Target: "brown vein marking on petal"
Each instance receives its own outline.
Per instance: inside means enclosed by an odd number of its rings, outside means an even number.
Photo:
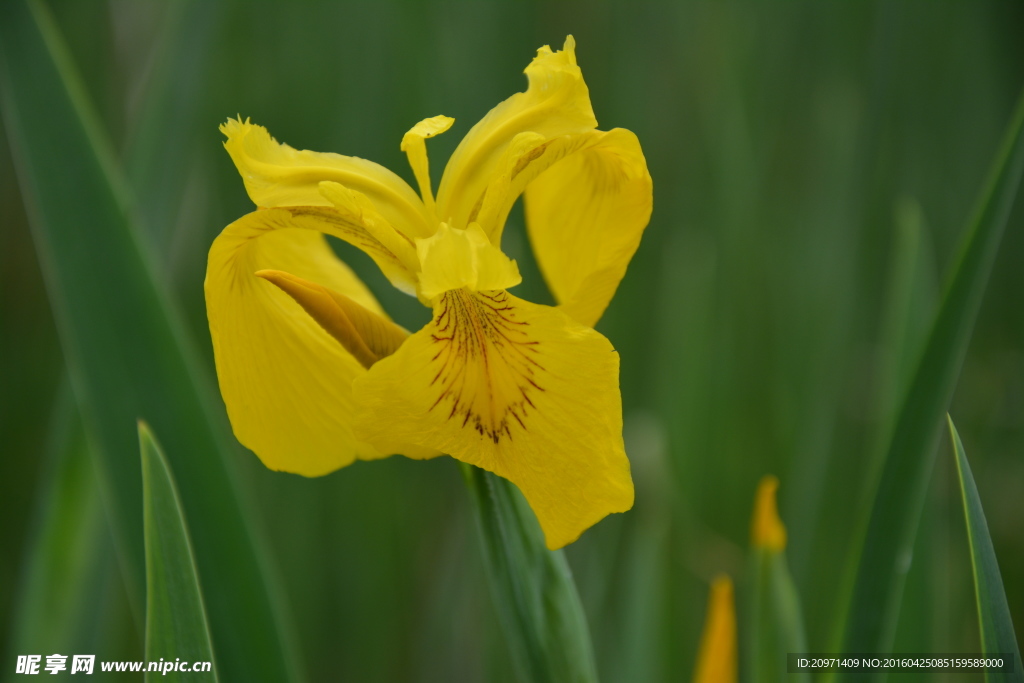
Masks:
[[[534,161],[543,156],[554,140],[548,140],[522,155],[516,162],[511,172],[511,179],[514,179]]]
[[[467,224],[476,222],[479,216],[486,195],[486,191],[481,193],[477,201],[474,205],[467,219]]]
[[[459,420],[464,427],[470,427],[496,444],[504,438],[512,439],[514,429],[528,430],[529,417],[536,408],[531,396],[543,391],[544,368],[540,362],[540,343],[529,338],[528,322],[520,319],[520,313],[505,291],[473,292],[461,289],[446,292],[435,310],[433,338],[438,350],[431,360],[437,369],[430,386],[439,387],[440,393],[431,408],[447,410],[449,420]]]
[[[363,227],[337,210],[329,207],[308,206],[286,208],[295,216],[309,216],[326,222],[335,228],[336,232],[335,236],[357,247],[377,259],[389,261],[399,267],[404,267],[396,255]]]

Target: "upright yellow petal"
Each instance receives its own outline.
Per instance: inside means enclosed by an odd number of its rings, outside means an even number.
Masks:
[[[448,162],[438,190],[437,203],[439,218],[457,227],[464,227],[474,220],[469,217],[479,207],[488,184],[496,172],[506,148],[519,133],[532,132],[544,139],[583,132],[596,128],[597,124],[590,102],[588,90],[576,61],[574,39],[569,35],[562,50],[554,52],[547,46],[543,47],[525,71],[528,78],[528,89],[509,98],[494,108],[466,134]]]
[[[205,286],[207,309],[220,387],[236,437],[270,468],[311,476],[326,474],[359,458],[377,458],[383,454],[354,437],[351,424],[355,409],[351,386],[353,381],[367,370],[284,291],[254,274],[258,271],[278,268],[339,292],[380,317],[386,316],[368,290],[333,253],[319,232],[317,221],[295,217],[286,209],[270,209],[252,212],[225,228],[210,249]]]
[[[712,583],[703,633],[693,679],[694,683],[734,683],[737,679],[737,647],[736,620],[733,585],[729,577],[721,575]]]
[[[482,199],[470,215],[470,220],[478,222],[493,243],[500,245],[503,229],[508,213],[528,183],[544,170],[561,158],[584,145],[592,132],[575,135],[568,135],[548,140],[536,133],[524,132],[517,135],[506,148],[488,184]]]
[[[777,509],[776,495],[779,484],[777,477],[767,475],[761,479],[757,490],[751,527],[751,542],[755,548],[761,548],[777,552],[785,550],[787,539],[786,529],[779,517]]]
[[[360,407],[356,422],[357,434],[384,453],[402,453],[410,445],[443,452],[509,479],[519,487],[537,515],[549,548],[563,547],[609,513],[625,511],[633,505],[633,488],[622,439],[621,402],[618,385],[618,356],[606,338],[554,308],[532,304],[502,291],[452,290],[435,299],[433,322],[408,338],[396,353],[381,360],[355,381],[354,392]]]
[[[322,181],[333,181],[365,195],[390,224],[409,235],[417,237],[430,235],[435,226],[428,221],[424,205],[414,190],[397,175],[380,165],[360,158],[295,149],[274,139],[264,127],[230,118],[220,129],[227,138],[225,146],[242,177],[250,197],[257,206],[268,208],[291,206],[325,206],[330,204],[320,192],[319,186]]]
[[[582,324],[593,326],[600,318],[615,292],[637,247],[652,210],[652,182],[636,135],[624,129],[615,129],[607,132],[590,134],[586,145],[554,163],[527,186],[525,192],[525,207],[528,232],[540,267],[549,286],[563,310]]]

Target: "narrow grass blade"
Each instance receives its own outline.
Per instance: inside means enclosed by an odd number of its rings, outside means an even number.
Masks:
[[[853,589],[847,604],[844,639],[840,650],[850,653],[884,653],[890,650],[918,523],[932,469],[940,421],[948,405],[969,342],[976,315],[1024,167],[1024,97],[1017,106],[989,180],[963,242],[955,268],[946,286],[941,305],[897,418],[867,521],[864,525]],[[850,676],[868,678],[864,673]]]
[[[510,482],[473,466],[461,466],[477,512],[478,526],[493,596],[506,638],[521,679],[525,683],[596,683],[597,677],[589,632],[572,576],[562,551],[548,551],[534,515],[521,495]]]
[[[876,428],[872,439],[869,481],[876,481],[891,436],[900,402],[911,382],[915,367],[938,305],[938,281],[933,250],[921,207],[916,201],[904,197],[896,207],[894,224],[893,247],[883,304],[880,335],[880,344],[884,354],[879,368],[876,392]]]
[[[762,478],[756,494],[751,527],[751,558],[748,579],[749,589],[746,630],[746,680],[756,683],[794,680],[805,682],[811,680],[807,673],[787,674],[787,653],[807,652],[807,640],[799,597],[789,570],[786,554],[788,539],[787,531],[778,514],[776,497],[779,481],[771,475]]]
[[[1020,683],[1024,682],[1024,670],[1020,652],[1000,571],[977,488],[960,438],[951,418],[947,415],[951,440],[953,444],[963,503],[975,585],[982,649],[983,654],[1010,653],[1015,657],[1013,674],[986,674],[986,681],[1008,680]]]
[[[789,571],[785,553],[757,547],[754,551],[751,571],[750,620],[747,626],[751,631],[749,680],[755,683],[766,683],[780,681],[797,681],[809,683],[811,677],[806,673],[787,674],[787,653],[808,652],[807,640],[798,593]]]
[[[148,427],[140,422],[138,427],[142,472],[147,591],[145,655],[147,661],[178,665],[178,661],[192,663],[214,661],[203,601],[184,514],[173,478],[163,454]],[[188,674],[173,670],[146,673],[145,681],[217,680],[216,667],[212,666],[210,673]]]
[[[113,567],[103,560],[110,549],[95,479],[93,475],[85,438],[69,389],[65,386],[57,401],[49,425],[48,461],[43,468],[35,523],[22,572],[12,627],[12,637],[8,654],[13,662],[14,655],[32,652],[85,652],[91,646],[97,612],[100,606],[95,603],[106,571]],[[14,669],[5,672],[9,677]]]
[[[126,146],[125,167],[152,243],[167,250],[172,241],[173,230],[180,215],[193,146],[180,144],[182,140],[194,139],[199,101],[209,73],[210,55],[223,7],[219,0],[173,0],[164,7],[163,26],[154,49],[152,73],[147,79],[139,115]]]
[[[0,2],[0,93],[4,121],[77,402],[96,454],[97,470],[110,499],[110,517],[121,552],[122,568],[136,614],[141,614],[144,570],[141,477],[135,421],[140,416],[165,436],[165,450],[181,484],[181,500],[189,517],[203,522],[193,530],[196,559],[207,589],[210,624],[223,675],[233,680],[280,682],[293,677],[274,607],[274,596],[227,464],[230,442],[226,426],[212,408],[212,389],[197,372],[193,355],[140,247],[127,207],[127,196],[108,144],[97,125],[53,18],[40,0]]]

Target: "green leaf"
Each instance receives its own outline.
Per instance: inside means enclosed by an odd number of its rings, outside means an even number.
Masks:
[[[571,573],[562,551],[551,551],[546,548],[541,531],[532,511],[517,489],[508,481],[473,466],[462,464],[462,471],[475,504],[480,535],[492,593],[511,653],[523,683],[596,683],[597,675],[587,624]]]
[[[212,387],[200,372],[174,313],[156,283],[147,253],[141,248],[130,215],[126,191],[109,146],[92,112],[57,28],[45,5],[37,0],[0,2],[0,83],[4,121],[77,402],[95,453],[98,473],[109,498],[110,517],[118,543],[123,572],[136,615],[142,617],[144,566],[141,477],[135,422],[140,416],[165,436],[165,451],[180,481],[182,505],[190,518],[203,521],[193,531],[196,560],[206,585],[211,630],[222,674],[232,680],[275,682],[290,680],[292,673],[274,605],[276,594],[264,574],[262,558],[249,528],[227,460],[232,447],[225,422],[214,408]]]
[[[1004,228],[1017,191],[1024,162],[1024,96],[1018,104],[974,216],[965,235],[956,264],[947,283],[940,308],[898,414],[866,524],[862,526],[861,545],[852,592],[848,596],[844,636],[841,651],[851,653],[885,653],[891,649],[901,601],[903,586],[932,468],[939,425],[951,397]]]
[[[170,251],[174,231],[182,209],[187,180],[194,161],[195,147],[180,142],[194,139],[200,102],[210,70],[210,56],[223,8],[220,0],[170,0],[163,4],[161,28],[153,50],[152,72],[146,80],[138,117],[126,146],[124,165],[134,191],[148,236],[153,244]]]
[[[900,404],[913,378],[913,373],[938,305],[938,278],[935,269],[933,250],[921,207],[916,201],[904,197],[896,206],[894,226],[893,246],[882,310],[880,344],[884,352],[878,373],[877,389],[875,393],[877,426],[872,441],[870,463],[870,480],[875,481],[881,468]]]
[[[147,590],[145,657],[148,662],[214,662],[213,653],[200,586],[184,514],[173,478],[163,453],[146,424],[140,421],[138,428],[142,470]],[[212,666],[210,672],[196,675],[173,671],[146,674],[146,681],[165,680],[196,680],[217,681],[216,667]]]
[[[787,674],[787,652],[807,652],[807,640],[798,593],[789,571],[785,553],[766,548],[754,548],[751,566],[749,628],[749,680],[758,683],[781,681],[795,681],[810,682],[810,677],[808,673]]]
[[[951,418],[947,415],[948,424],[953,445],[962,496],[974,578],[981,638],[982,652],[987,655],[999,653],[1010,654],[1015,657],[1012,674],[986,674],[986,681],[1005,680],[1024,682],[1024,669],[998,564],[977,488],[960,438]]]
[[[799,597],[789,570],[786,553],[788,533],[778,515],[776,497],[779,480],[770,475],[762,478],[755,495],[753,517],[751,523],[751,554],[748,577],[747,619],[742,632],[745,636],[745,678],[756,683],[790,680],[793,675],[787,673],[787,653],[807,652],[807,640]],[[810,681],[810,675],[797,673],[797,681]]]
[[[50,435],[46,464],[43,468],[38,505],[33,526],[32,540],[27,550],[13,623],[12,653],[43,652],[84,652],[92,646],[105,572],[114,568],[104,560],[111,549],[102,515],[102,510],[85,437],[66,382],[55,404],[48,431]]]

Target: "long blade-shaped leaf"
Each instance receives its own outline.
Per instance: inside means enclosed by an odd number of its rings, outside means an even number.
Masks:
[[[49,427],[48,461],[43,469],[37,513],[23,571],[13,623],[9,655],[31,652],[84,652],[92,646],[102,584],[106,573],[115,568],[105,560],[111,549],[84,435],[70,392],[65,383],[56,403]],[[11,669],[2,680],[15,680]]]
[[[789,571],[786,553],[788,533],[778,514],[776,499],[778,480],[770,475],[762,478],[757,490],[751,527],[751,557],[748,584],[745,679],[757,683],[762,683],[794,679],[803,683],[811,680],[807,673],[787,674],[787,654],[807,651],[807,640],[798,593]]]
[[[209,57],[224,3],[214,0],[174,0],[165,4],[163,26],[154,49],[153,72],[147,80],[139,116],[125,152],[125,168],[136,196],[151,243],[171,251],[173,230],[180,213],[194,147],[181,144],[181,140],[193,139],[200,99],[209,73]]]
[[[510,482],[473,466],[461,465],[476,507],[480,533],[493,596],[511,653],[524,683],[596,683],[597,677],[587,624],[570,571],[562,551],[551,551],[546,548],[538,523],[526,502]]]
[[[959,435],[951,419],[947,416],[956,462],[964,508],[975,586],[980,628],[982,650],[984,654],[1011,653],[1015,658],[1012,674],[986,674],[986,681],[1011,680],[1019,683],[1024,682],[1024,669],[998,564],[977,488]]]
[[[1024,98],[1020,99],[988,183],[960,249],[959,258],[946,287],[943,299],[912,381],[899,412],[863,537],[853,590],[848,606],[842,651],[852,653],[885,653],[891,648],[907,569],[932,467],[939,424],[949,402],[968,345],[978,309],[1024,167]],[[867,674],[848,674],[852,677],[870,678]]]
[[[750,621],[748,625],[750,644],[748,679],[756,683],[767,683],[777,681],[797,681],[803,683],[810,682],[810,675],[806,673],[789,674],[786,670],[786,654],[792,652],[807,652],[807,640],[798,593],[789,571],[785,552],[755,547],[751,565],[750,598]]]
[[[135,422],[140,415],[165,436],[166,452],[182,484],[182,502],[189,517],[203,522],[193,530],[196,558],[207,588],[211,628],[223,675],[235,681],[288,681],[290,674],[268,582],[225,460],[230,444],[224,423],[212,417],[209,386],[202,383],[175,319],[156,282],[130,222],[122,183],[47,7],[37,0],[0,2],[0,81],[4,119],[77,401],[96,450],[98,470],[111,499],[111,516],[119,543],[124,573],[137,613],[141,611],[144,568],[141,485]]]
[[[901,401],[912,380],[915,367],[938,306],[939,288],[932,247],[922,211],[917,202],[905,199],[897,207],[889,275],[883,302],[880,342],[885,352],[878,373],[879,380],[875,396],[877,421],[869,462],[870,479],[874,480],[880,471]]]
[[[146,660],[150,662],[162,661],[176,666],[179,660],[193,665],[214,661],[204,606],[185,518],[173,478],[163,454],[147,426],[139,423],[139,438],[142,468],[147,590],[145,649]],[[195,675],[174,670],[146,673],[146,681],[217,680],[216,667],[211,666],[210,672]]]

